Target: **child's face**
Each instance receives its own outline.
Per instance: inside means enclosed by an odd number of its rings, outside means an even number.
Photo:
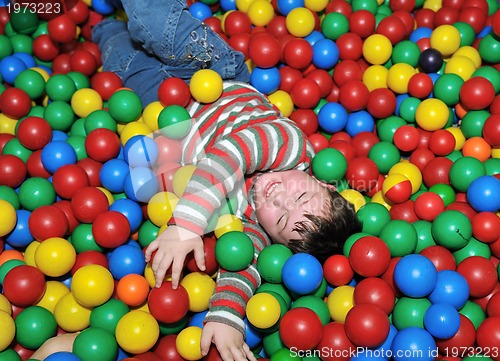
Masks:
[[[329,197],[327,189],[320,182],[303,171],[295,170],[289,170],[287,171],[266,173],[260,176],[254,186],[254,197],[256,208],[256,215],[259,223],[271,237],[275,243],[287,245],[290,239],[297,239],[301,237],[298,232],[294,230],[296,223],[306,220],[305,214],[321,215],[325,210],[325,206]]]

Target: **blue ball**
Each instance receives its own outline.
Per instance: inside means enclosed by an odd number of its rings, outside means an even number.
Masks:
[[[129,245],[123,245],[116,248],[109,254],[108,261],[109,265],[108,266],[111,273],[114,279],[119,280],[129,274],[143,274],[146,264],[144,256],[140,248]]]
[[[360,110],[362,111],[352,112],[348,116],[346,127],[346,131],[352,138],[356,135],[361,132],[372,132],[375,126],[375,122],[373,116],[365,110]]]
[[[53,174],[56,170],[65,165],[71,164],[75,164],[77,161],[77,155],[74,149],[70,144],[63,141],[52,141],[45,146],[42,150],[41,155],[41,161],[45,169],[49,172]]]
[[[208,312],[208,310],[206,311],[198,312],[193,314],[188,323],[188,326],[196,326],[202,328],[203,328],[203,322],[205,317]]]
[[[48,361],[82,361],[79,357],[72,353],[70,352],[60,351],[50,355],[43,360]]]
[[[142,223],[143,219],[143,215],[141,207],[138,203],[130,199],[124,198],[117,200],[110,205],[109,210],[117,211],[123,214],[128,220],[130,224],[131,234],[138,230]]]
[[[395,115],[400,116],[399,110],[402,103],[405,99],[409,98],[409,95],[406,93],[402,94],[400,94],[396,96],[396,104]]]
[[[123,152],[125,160],[129,165],[131,167],[146,167],[153,168],[153,167],[157,160],[159,155],[158,146],[155,141],[151,138],[143,135],[137,135],[130,138],[126,143],[124,147]]]
[[[277,6],[280,13],[284,16],[288,15],[289,12],[294,9],[298,7],[304,7],[304,0],[277,0]]]
[[[122,193],[124,190],[124,185],[125,179],[130,170],[128,164],[124,160],[118,159],[112,159],[105,162],[101,168],[100,173],[100,179],[102,186],[109,190],[110,192],[115,193]]]
[[[250,324],[247,318],[244,319],[245,325],[245,343],[251,348],[249,349],[253,349],[261,344],[262,340],[262,334],[258,331],[255,328],[255,327]]]
[[[18,53],[14,53],[13,56],[17,57],[22,60],[25,64],[27,68],[37,67],[36,62],[33,56],[27,53],[23,52],[16,52]]]
[[[220,0],[220,6],[223,11],[223,12],[227,12],[231,10],[237,10],[236,1],[237,0]]]
[[[34,239],[30,232],[28,223],[31,212],[24,210],[17,210],[16,212],[17,218],[16,225],[14,229],[6,236],[5,241],[13,247],[23,248],[29,245]]]
[[[320,262],[312,255],[304,253],[297,253],[288,258],[282,269],[282,280],[286,287],[292,292],[294,292],[300,295],[305,295],[310,294],[317,290],[321,284],[323,279],[323,271]]]
[[[115,11],[115,7],[113,6],[111,1],[107,0],[92,0],[92,6],[93,10],[102,15],[110,15]]]
[[[409,39],[410,41],[415,43],[419,40],[425,38],[430,38],[431,35],[433,30],[431,28],[425,27],[418,27],[410,34]]]
[[[200,1],[196,2],[195,2],[190,6],[189,7],[189,11],[193,17],[201,21],[203,21],[213,15],[212,12],[211,8],[207,5]]]
[[[69,138],[68,134],[62,131],[58,130],[52,130],[52,136],[51,141],[65,141]]]
[[[483,38],[484,37],[492,32],[492,26],[488,26],[490,25],[486,26],[478,33],[478,34],[476,38],[479,39]]]
[[[316,42],[320,40],[325,39],[325,37],[320,31],[314,30],[309,34],[304,39],[309,42],[312,47]]]
[[[128,174],[125,179],[124,188],[125,193],[128,198],[136,201],[143,202],[147,203],[153,195],[158,192],[158,181],[156,176],[152,170],[148,168],[142,167],[138,167],[136,168],[132,168]]]
[[[429,294],[428,299],[433,303],[446,303],[458,309],[462,308],[469,298],[470,289],[467,280],[458,272],[450,270],[443,270],[438,272],[436,285],[433,291]]]
[[[346,110],[343,106],[338,103],[329,102],[323,105],[318,113],[318,124],[325,132],[329,133],[333,133],[338,132],[344,129],[347,124],[348,118],[348,114]]]
[[[317,68],[324,69],[328,70],[334,67],[334,65],[338,62],[339,56],[339,51],[337,46],[333,40],[325,38],[317,41],[312,47],[313,49],[313,58],[312,62]]]
[[[472,181],[467,190],[467,198],[471,206],[478,212],[497,212],[500,208],[500,180],[493,176],[486,175],[477,178],[473,181]]]
[[[131,357],[131,356],[126,353],[121,347],[118,347],[118,352],[116,360],[117,361],[123,360],[123,359]]]
[[[433,291],[437,282],[437,270],[433,263],[425,256],[418,254],[411,254],[403,257],[396,264],[394,272],[394,279],[395,283],[401,292],[407,296],[415,298],[425,297]]]
[[[280,72],[277,67],[265,68],[256,67],[253,70],[250,77],[250,81],[251,85],[255,87],[258,91],[264,94],[270,94],[274,92],[279,88],[281,81],[281,76]]]
[[[435,303],[426,310],[424,317],[424,325],[427,331],[433,336],[437,338],[444,339],[450,338],[456,334],[460,326],[460,315],[457,309],[450,304],[440,303]]]
[[[10,55],[3,58],[0,62],[0,74],[4,81],[12,86],[14,83],[16,78],[20,73],[28,68],[24,61],[20,58],[13,55]]]
[[[434,361],[437,356],[437,350],[435,341],[431,334],[422,328],[412,326],[400,330],[394,337],[391,349],[394,361]]]

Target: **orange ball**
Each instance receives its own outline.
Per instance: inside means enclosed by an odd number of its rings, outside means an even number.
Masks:
[[[490,158],[492,149],[490,145],[481,137],[473,137],[466,140],[462,148],[463,156],[468,156],[473,157],[483,162]]]
[[[24,258],[23,254],[19,251],[15,250],[4,250],[4,251],[0,253],[0,266],[4,263],[10,260],[14,259],[19,260],[24,262]]]
[[[137,274],[128,274],[121,278],[118,282],[116,288],[116,292],[118,299],[119,299],[129,306],[133,307],[138,306],[145,302],[149,294],[150,288],[149,284],[145,277],[141,275]]]

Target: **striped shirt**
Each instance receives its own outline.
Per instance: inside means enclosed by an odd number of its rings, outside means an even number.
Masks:
[[[304,135],[294,122],[284,117],[274,105],[264,96],[246,83],[225,82],[222,95],[216,102],[209,104],[194,102],[187,108],[194,121],[189,133],[182,141],[183,150],[182,165],[195,164],[196,168],[169,221],[169,225],[177,225],[201,235],[209,231],[207,226],[211,217],[228,199],[232,199],[233,213],[242,220],[245,233],[251,238],[255,250],[253,263],[247,268],[239,272],[230,272],[223,269],[219,270],[215,292],[211,299],[208,313],[204,321],[215,321],[229,324],[244,333],[245,328],[244,321],[246,303],[260,284],[260,277],[256,268],[257,256],[264,247],[271,244],[269,237],[259,225],[255,213],[251,186],[262,172],[294,169],[307,170],[314,151]]]

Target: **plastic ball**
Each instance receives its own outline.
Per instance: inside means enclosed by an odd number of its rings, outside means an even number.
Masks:
[[[31,108],[31,100],[28,94],[24,90],[17,88],[13,87],[4,90],[0,95],[0,109],[2,113],[9,117],[17,119],[21,118],[27,115]]]
[[[59,140],[57,141],[52,141],[45,146],[42,150],[41,155],[41,160],[43,165],[46,170],[53,174],[57,169],[65,165],[70,164],[75,164],[77,160],[76,152],[70,144],[64,141]]]
[[[315,155],[312,161],[312,171],[315,177],[324,182],[331,183],[338,181],[343,178],[347,169],[347,163],[345,158],[341,152],[333,148],[325,148],[319,152]]]
[[[476,76],[466,80],[460,89],[460,101],[462,105],[466,108],[470,110],[476,110],[485,109],[492,103],[495,96],[495,90],[493,84],[487,79],[480,76]]]
[[[292,100],[289,94],[286,92],[282,90],[277,90],[277,91],[273,93],[268,96],[269,101],[278,108],[285,117],[286,117],[290,116],[294,109],[294,105]]]
[[[165,282],[158,288],[153,288],[150,293],[148,299],[148,304],[150,312],[158,321],[166,323],[173,323],[178,321],[184,317],[188,311],[189,307],[189,296],[186,290],[182,285],[174,290],[172,286],[171,282]]]
[[[283,267],[282,274],[283,281],[289,290],[301,295],[311,294],[320,286],[323,278],[323,273],[322,266],[316,258],[306,253],[298,253],[289,258],[285,263]]]
[[[279,88],[281,80],[281,76],[279,71],[277,67],[265,68],[261,68],[255,67],[251,74],[250,83],[260,92],[264,94],[269,94],[275,92]]]
[[[151,349],[157,341],[160,333],[158,323],[152,315],[147,312],[139,310],[132,310],[121,318],[117,325],[115,334],[118,345],[126,352],[134,354],[141,354]]]
[[[200,345],[201,341],[202,329],[196,326],[189,326],[181,331],[177,336],[176,341],[176,348],[180,356],[184,359],[189,361],[193,361],[198,360],[202,358],[201,349]]]
[[[13,85],[18,75],[28,68],[26,65],[21,59],[17,57],[12,55],[8,55],[3,58],[0,62],[0,74],[5,82],[9,84]],[[44,38],[43,36],[36,38],[41,39],[36,42],[38,43],[43,42]],[[35,46],[38,44],[32,44]]]
[[[235,231],[243,232],[243,224],[239,218],[231,214],[224,214],[218,217],[214,230],[214,233],[217,238],[219,238],[225,234],[230,232]]]
[[[440,51],[434,48],[428,48],[420,53],[418,60],[418,66],[426,73],[434,73],[438,72],[441,68],[443,64],[443,56]]]
[[[14,321],[12,317],[7,312],[1,311],[0,314],[0,321],[4,327],[4,331],[0,338],[0,350],[3,351],[11,344],[14,339],[16,331],[16,326]]]
[[[446,64],[444,68],[444,74],[455,74],[461,77],[466,82],[472,75],[476,69],[474,62],[469,57],[458,55],[450,58]]]
[[[174,77],[163,80],[158,89],[158,98],[161,104],[165,107],[171,105],[178,105],[182,107],[186,107],[191,99],[191,95],[189,86],[184,80]]]
[[[354,304],[358,305],[365,304],[372,304],[379,307],[388,315],[393,311],[395,303],[395,292],[385,280],[377,277],[369,277],[362,280],[356,285],[353,296],[354,298]]]
[[[482,242],[486,243],[490,243],[494,242],[499,238],[500,234],[500,219],[492,212],[481,212],[476,214],[472,220],[472,228],[473,236]]]
[[[458,264],[456,271],[462,275],[466,279],[470,289],[470,296],[476,298],[484,297],[491,293],[496,286],[498,273],[495,272],[495,267],[490,260],[480,256],[471,256],[466,258]]]
[[[317,68],[324,69],[328,70],[332,68],[337,64],[339,57],[339,50],[337,46],[333,40],[327,39],[326,38],[317,41],[313,46],[313,58],[312,62]]]
[[[43,273],[35,267],[27,265],[20,265],[8,271],[3,281],[3,293],[10,303],[19,307],[27,307],[35,304],[41,299],[46,289],[45,279]]]
[[[146,263],[144,259],[144,255],[140,248],[134,242],[130,242],[119,246],[112,251],[109,256],[109,269],[113,276],[113,278],[119,280],[125,276],[132,273],[143,274],[146,266]]]
[[[100,265],[94,265],[90,264],[80,268],[73,275],[71,283],[71,291],[77,301],[82,305],[88,307],[94,307],[102,304],[109,300],[114,290],[114,283],[113,278],[109,270]]]
[[[110,114],[117,122],[126,124],[138,119],[142,111],[142,103],[138,95],[132,91],[127,89],[122,89],[117,91],[109,98],[108,105],[108,109]]]
[[[374,187],[378,179],[379,172],[377,166],[374,161],[367,157],[357,157],[349,162],[346,171],[345,178],[350,186],[354,189],[358,191],[367,191]]]
[[[424,256],[416,254],[409,254],[400,259],[395,268],[394,275],[395,282],[399,289],[407,296],[416,298],[419,297],[425,297],[433,291],[437,282],[437,270],[431,261]]]
[[[304,7],[296,7],[289,12],[286,16],[286,27],[289,33],[296,37],[302,38],[307,36],[314,30],[315,22],[314,16],[312,12],[308,9]]]
[[[467,198],[473,208],[479,212],[496,212],[500,207],[499,199],[500,185],[500,180],[492,176],[485,175],[479,177],[472,181],[467,190]]]
[[[3,237],[9,233],[15,228],[17,219],[16,211],[12,204],[6,201],[7,200],[0,199],[0,237]]]
[[[401,203],[409,199],[411,195],[412,191],[412,186],[410,181],[405,175],[397,173],[392,173],[386,177],[383,183],[382,188],[383,195],[390,201],[394,203]]]
[[[388,316],[379,306],[372,304],[357,304],[348,311],[345,321],[345,328],[346,334],[353,344],[362,347],[376,347],[381,345],[388,336],[390,327]]]
[[[374,236],[364,236],[355,241],[350,250],[349,255],[349,261],[352,268],[356,273],[365,277],[374,277],[379,276],[386,271],[390,260],[390,251],[386,244],[379,238]]]
[[[444,303],[435,303],[428,308],[424,316],[424,325],[427,331],[436,338],[445,339],[454,336],[460,327],[460,316],[457,309],[451,305]]]
[[[76,115],[80,117],[87,117],[91,113],[96,110],[102,109],[103,104],[103,100],[98,92],[92,89],[87,89],[83,88],[76,91],[71,98],[71,105]]]
[[[323,326],[319,317],[313,310],[303,307],[298,307],[286,312],[280,322],[280,336],[283,342],[287,347],[299,350],[310,350],[316,347],[319,343],[323,335]]]
[[[52,130],[49,123],[43,118],[34,116],[29,116],[31,117],[27,117],[20,122],[17,128],[17,136],[21,144],[30,150],[34,150],[41,149],[51,141],[52,135]]]
[[[142,167],[135,167],[137,168],[132,168],[128,174],[125,178],[124,186],[124,190],[127,197],[133,200],[147,203],[153,195],[157,193],[159,187],[158,180],[154,172],[150,168]]]
[[[460,46],[460,33],[457,28],[451,25],[440,25],[433,30],[430,38],[430,42],[431,48],[438,50],[445,58],[450,56],[456,52]]]
[[[118,351],[118,346],[113,334],[105,330],[99,328],[89,327],[77,335],[73,343],[72,352],[77,356],[83,360],[88,360],[98,358],[104,361],[115,361]]]
[[[292,255],[290,249],[283,245],[278,244],[274,244],[264,248],[259,254],[257,261],[257,269],[259,273],[264,280],[268,282],[275,283],[282,283],[282,270],[285,263]]]
[[[46,275],[52,277],[57,277],[62,276],[71,270],[76,260],[76,253],[71,243],[64,239],[57,237],[45,239],[38,247],[35,252],[35,261],[37,268],[41,270]]]
[[[79,221],[87,223],[92,223],[98,215],[108,210],[109,204],[106,195],[96,187],[84,187],[75,193],[74,197],[71,200],[71,208],[75,216]]]
[[[119,212],[110,210],[101,213],[93,220],[92,227],[92,233],[93,233],[95,242],[102,247],[112,249],[124,244],[128,239],[130,235],[130,224],[126,216]]]
[[[99,162],[103,163],[114,158],[119,154],[120,150],[120,140],[117,134],[110,129],[102,128],[98,128],[93,130],[89,133],[85,139],[85,150],[89,157]]]
[[[298,108],[309,109],[314,108],[318,104],[321,95],[319,86],[314,80],[307,78],[302,78],[297,81],[292,87],[290,91],[290,95],[293,102]]]
[[[392,45],[390,40],[386,36],[379,34],[372,34],[366,38],[363,44],[363,55],[366,61],[371,64],[375,65],[379,65],[383,64],[389,60],[392,53]]]
[[[180,283],[186,290],[189,296],[189,310],[192,312],[202,312],[208,309],[209,301],[214,291],[215,287],[215,283],[211,277],[206,274],[199,272],[193,272],[188,274],[182,279]]]
[[[218,99],[221,96],[223,89],[222,79],[220,75],[214,71],[209,69],[203,69],[197,71],[191,78],[189,88],[190,86],[190,91],[193,98],[202,103],[211,103]]]
[[[275,14],[273,6],[269,2],[260,0],[258,1],[252,1],[247,10],[247,14],[251,21],[254,26],[267,26],[273,18]]]
[[[404,63],[398,63],[391,66],[387,75],[387,85],[389,89],[398,94],[408,93],[408,89],[409,83],[411,78],[415,75],[416,71],[411,65]]]
[[[251,324],[259,329],[267,329],[275,325],[279,320],[281,311],[280,304],[276,298],[271,293],[261,292],[263,293],[258,293],[251,297],[248,302],[246,308],[246,313],[248,320]]]
[[[462,148],[462,154],[465,156],[470,156],[478,159],[483,162],[492,156],[492,148],[483,138],[479,137],[473,137],[466,140]]]
[[[44,308],[53,313],[56,305],[59,299],[70,292],[69,288],[61,282],[52,280],[46,281],[46,290],[43,296],[40,300],[36,305]]]
[[[436,359],[433,354],[436,350],[436,344],[431,334],[422,328],[416,327],[408,327],[401,330],[395,335],[391,348],[391,351],[396,355],[401,355],[405,354],[405,351],[411,350],[419,355],[419,359],[429,361]],[[393,358],[397,361],[405,360],[405,356],[396,356]]]
[[[37,349],[46,341],[50,338],[55,335],[57,328],[57,323],[52,313],[44,308],[37,306],[32,306],[24,309],[15,317],[16,331],[16,341],[24,347],[31,349]]]
[[[327,299],[327,303],[330,313],[331,319],[335,322],[339,322],[344,323],[348,313],[352,308],[354,304],[353,295],[355,287],[347,285],[343,285],[335,288],[329,294]]]
[[[180,139],[187,135],[191,127],[191,116],[185,108],[178,105],[169,105],[164,108],[159,114],[158,119],[158,126],[162,134],[166,137],[170,139]]]
[[[318,122],[320,127],[325,131],[329,133],[335,133],[342,130],[347,124],[348,118],[348,114],[346,109],[341,105],[337,103],[333,102],[329,102],[320,109],[318,116]]]
[[[500,146],[500,116],[493,114],[487,118],[483,126],[482,130],[482,134],[485,141],[490,145],[496,147]]]

